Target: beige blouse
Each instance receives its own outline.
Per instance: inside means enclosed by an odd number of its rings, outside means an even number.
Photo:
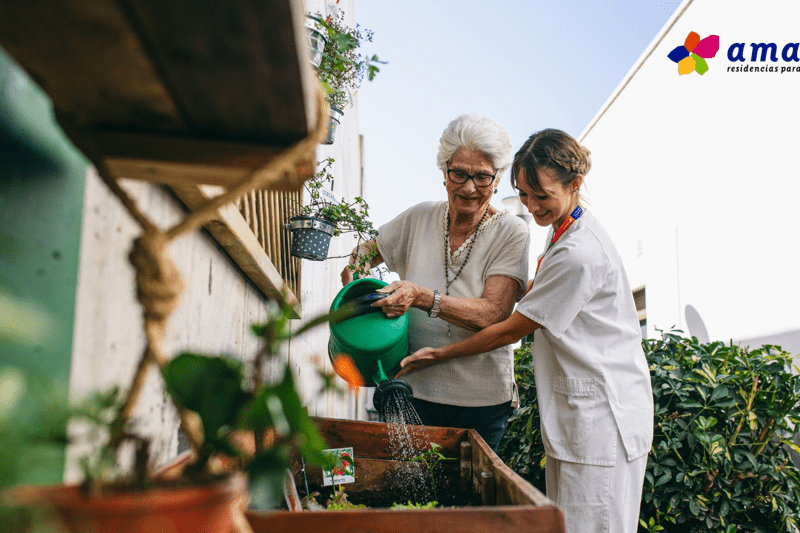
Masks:
[[[445,244],[447,202],[426,202],[414,206],[379,228],[378,248],[388,268],[404,279],[445,294]],[[402,377],[412,387],[415,398],[444,404],[474,407],[496,405],[511,400],[514,392],[513,355],[510,345],[486,353],[447,361]],[[516,299],[520,299],[525,291],[528,271],[529,233],[527,225],[519,218],[502,211],[489,218],[473,236],[474,242],[471,252],[467,255],[470,239],[451,255],[449,279],[453,279],[466,259],[467,263],[449,289],[449,295],[455,297],[478,298],[482,296],[486,279],[491,276],[505,276],[516,280],[518,288]],[[413,308],[409,310],[409,336],[411,353],[423,347],[442,347],[468,338],[473,332],[451,324],[448,332],[448,323],[439,318],[430,318],[426,311]]]

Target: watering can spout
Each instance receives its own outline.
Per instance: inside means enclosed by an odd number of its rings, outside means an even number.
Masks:
[[[391,402],[399,402],[404,405],[410,405],[413,398],[413,392],[411,387],[405,382],[400,380],[387,378],[378,385],[373,396],[373,403],[375,408],[380,414],[383,420],[388,420],[387,413],[391,406]]]
[[[384,370],[383,365],[381,360],[376,360],[377,367],[377,371],[372,377],[373,382],[378,386],[389,379]]]

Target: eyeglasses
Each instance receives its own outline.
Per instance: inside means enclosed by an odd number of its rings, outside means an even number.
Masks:
[[[490,187],[496,176],[496,173],[493,175],[485,173],[478,173],[474,175],[471,175],[464,171],[459,169],[449,169],[449,166],[447,169],[447,175],[449,180],[457,184],[464,184],[467,180],[472,179],[476,187]]]

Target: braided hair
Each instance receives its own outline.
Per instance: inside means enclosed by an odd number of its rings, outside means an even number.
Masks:
[[[511,185],[516,188],[518,172],[522,170],[526,181],[533,191],[537,193],[543,192],[538,176],[538,169],[546,168],[554,171],[554,176],[564,187],[568,187],[579,175],[585,177],[591,167],[590,151],[581,145],[573,138],[565,132],[555,129],[545,129],[531,135],[516,153],[511,168]]]

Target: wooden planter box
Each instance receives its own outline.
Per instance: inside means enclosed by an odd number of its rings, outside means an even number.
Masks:
[[[482,504],[470,507],[402,510],[376,508],[359,510],[293,513],[288,511],[266,513],[248,512],[247,516],[255,533],[286,531],[324,531],[328,533],[492,533],[501,531],[505,533],[564,533],[563,514],[552,501],[506,466],[474,430],[419,426],[417,447],[426,449],[431,441],[442,446],[441,453],[446,457],[459,457],[460,461],[442,462],[443,467],[438,476],[446,476],[451,484],[459,485]],[[393,459],[387,425],[382,423],[318,418],[316,422],[330,448],[353,447],[357,481],[344,487],[351,500],[364,491],[381,491],[386,485],[387,471],[399,462]],[[321,469],[306,465],[309,485],[322,485]],[[299,488],[304,486],[297,467],[296,483]]]

